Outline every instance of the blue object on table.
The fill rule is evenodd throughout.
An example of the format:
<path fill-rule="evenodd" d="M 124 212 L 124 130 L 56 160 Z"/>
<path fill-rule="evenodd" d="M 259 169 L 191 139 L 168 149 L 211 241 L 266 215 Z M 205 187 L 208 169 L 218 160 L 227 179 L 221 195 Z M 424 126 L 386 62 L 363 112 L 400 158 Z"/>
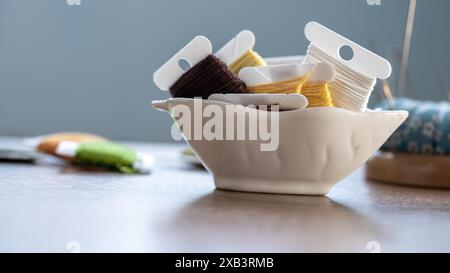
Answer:
<path fill-rule="evenodd" d="M 401 152 L 417 154 L 440 155 L 450 155 L 450 104 L 447 102 L 439 102 L 419 101 L 408 99 L 396 99 L 392 104 L 385 101 L 377 107 L 384 109 L 395 110 L 405 110 L 409 112 L 409 117 L 400 127 L 388 140 L 382 147 L 381 150 L 386 151 Z"/>

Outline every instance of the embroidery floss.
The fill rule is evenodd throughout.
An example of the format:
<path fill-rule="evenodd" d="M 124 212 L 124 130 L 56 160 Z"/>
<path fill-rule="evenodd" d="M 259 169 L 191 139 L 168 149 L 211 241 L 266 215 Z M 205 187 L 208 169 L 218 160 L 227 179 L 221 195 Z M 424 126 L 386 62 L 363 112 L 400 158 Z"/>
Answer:
<path fill-rule="evenodd" d="M 100 136 L 92 134 L 85 133 L 71 132 L 60 132 L 62 133 L 57 133 L 40 137 L 35 138 L 37 139 L 32 139 L 28 140 L 31 146 L 35 148 L 39 152 L 46 153 L 52 155 L 57 156 L 55 152 L 59 144 L 63 141 L 72 141 L 80 143 L 85 141 L 100 140 L 107 140 Z"/>
<path fill-rule="evenodd" d="M 56 150 L 56 154 L 69 158 L 72 157 L 76 163 L 88 166 L 99 166 L 117 170 L 123 173 L 149 173 L 154 161 L 152 157 L 148 155 L 145 156 L 137 153 L 132 149 L 123 145 L 109 141 L 88 141 L 80 143 L 69 141 L 63 141 L 58 146 Z"/>
<path fill-rule="evenodd" d="M 329 106 L 333 106 L 329 92 L 328 83 L 334 80 L 335 75 L 335 71 L 331 65 L 323 63 L 313 64 L 303 64 L 292 64 L 274 65 L 262 67 L 249 67 L 242 69 L 239 76 L 249 87 L 250 93 L 283 94 L 292 94 L 294 93 L 302 95 L 309 103 L 308 107 Z"/>
<path fill-rule="evenodd" d="M 228 66 L 230 70 L 233 74 L 238 75 L 241 69 L 245 67 L 252 67 L 265 66 L 267 65 L 263 58 L 257 53 L 250 49 L 239 58 Z"/>
<path fill-rule="evenodd" d="M 255 45 L 256 41 L 255 35 L 249 30 L 244 30 L 240 32 L 220 49 L 215 55 L 217 57 L 225 63 L 226 63 L 233 74 L 238 75 L 241 69 L 248 67 L 254 67 L 265 66 L 267 65 L 263 58 L 257 53 L 253 49 Z"/>
<path fill-rule="evenodd" d="M 327 63 L 333 66 L 336 72 L 335 80 L 329 83 L 329 89 L 333 104 L 338 107 L 356 111 L 364 111 L 367 106 L 368 100 L 376 83 L 376 79 L 369 78 L 345 66 L 310 43 L 305 61 L 305 63 Z"/>
<path fill-rule="evenodd" d="M 308 103 L 308 107 L 333 107 L 333 105 L 331 97 L 329 90 L 329 84 L 326 82 L 321 82 L 317 83 L 313 82 L 308 82 L 304 84 L 301 90 L 301 94 L 305 96 L 308 100 L 309 104 Z"/>
<path fill-rule="evenodd" d="M 80 144 L 77 149 L 75 155 L 77 162 L 88 165 L 99 166 L 114 168 L 122 172 L 127 173 L 134 173 L 134 170 L 132 166 L 135 161 L 137 161 L 137 156 L 135 152 L 131 149 L 125 146 L 117 144 L 110 142 L 106 142 L 88 141 Z"/>
<path fill-rule="evenodd" d="M 349 110 L 362 112 L 366 110 L 368 101 L 377 79 L 387 79 L 390 75 L 392 71 L 392 67 L 388 61 L 354 42 L 331 30 L 316 22 L 309 22 L 305 28 L 305 36 L 310 42 L 304 63 L 325 63 L 331 65 L 335 71 L 335 79 L 329 83 L 329 88 L 334 106 Z M 342 55 L 342 49 L 349 49 L 352 53 L 351 57 L 347 58 Z"/>
<path fill-rule="evenodd" d="M 282 94 L 290 94 L 294 93 L 301 94 L 302 88 L 305 83 L 308 79 L 309 75 L 304 76 L 284 81 L 265 84 L 257 85 L 248 88 L 251 93 L 255 93 Z"/>
<path fill-rule="evenodd" d="M 279 82 L 265 84 L 249 87 L 249 91 L 252 93 L 267 94 L 290 94 L 295 93 L 304 95 L 308 100 L 308 107 L 318 107 L 322 106 L 327 107 L 332 107 L 333 105 L 328 87 L 328 83 L 324 82 L 308 82 L 309 75 L 301 77 L 290 80 Z"/>
<path fill-rule="evenodd" d="M 183 97 L 188 98 L 201 97 L 206 100 L 211 94 L 218 93 L 248 93 L 247 87 L 245 83 L 234 75 L 228 68 L 225 63 L 213 55 L 209 55 L 204 59 L 202 60 L 187 71 L 170 87 L 170 92 L 173 97 Z"/>

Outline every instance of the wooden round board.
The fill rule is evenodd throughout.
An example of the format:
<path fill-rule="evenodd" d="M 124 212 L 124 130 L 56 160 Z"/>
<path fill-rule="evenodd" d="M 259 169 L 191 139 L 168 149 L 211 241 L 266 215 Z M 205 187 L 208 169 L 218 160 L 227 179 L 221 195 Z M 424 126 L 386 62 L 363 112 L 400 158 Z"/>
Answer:
<path fill-rule="evenodd" d="M 370 179 L 384 182 L 404 185 L 419 186 L 437 188 L 446 188 L 450 189 L 450 156 L 418 155 L 384 152 L 378 152 L 374 157 L 367 162 L 366 171 L 366 176 Z"/>

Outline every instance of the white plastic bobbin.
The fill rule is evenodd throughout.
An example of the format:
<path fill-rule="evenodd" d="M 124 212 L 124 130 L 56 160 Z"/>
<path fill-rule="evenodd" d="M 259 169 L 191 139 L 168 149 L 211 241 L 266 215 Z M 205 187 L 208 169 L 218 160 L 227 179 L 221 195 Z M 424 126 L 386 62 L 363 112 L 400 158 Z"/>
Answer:
<path fill-rule="evenodd" d="M 259 85 L 285 81 L 304 76 L 311 72 L 311 75 L 308 81 L 315 82 L 330 82 L 334 80 L 335 74 L 335 70 L 331 65 L 324 63 L 320 63 L 316 64 L 292 64 L 274 65 L 262 67 L 247 67 L 242 69 L 239 74 L 239 78 L 245 82 L 250 87 Z"/>
<path fill-rule="evenodd" d="M 229 65 L 236 61 L 248 51 L 252 49 L 255 45 L 255 35 L 250 30 L 244 30 L 239 33 L 219 50 L 215 55 L 222 61 L 226 64 Z"/>
<path fill-rule="evenodd" d="M 77 150 L 80 144 L 78 142 L 72 141 L 63 141 L 59 143 L 55 151 L 56 154 L 60 156 L 69 157 L 75 157 L 77 152 Z"/>
<path fill-rule="evenodd" d="M 328 83 L 333 81 L 335 78 L 336 73 L 334 68 L 330 64 L 324 63 L 317 63 L 315 67 L 314 67 L 310 77 L 309 77 L 308 81 L 314 83 L 320 83 L 324 82 Z"/>
<path fill-rule="evenodd" d="M 392 71 L 391 64 L 385 59 L 368 50 L 354 42 L 316 22 L 309 22 L 305 28 L 305 34 L 307 39 L 316 47 L 336 60 L 337 60 L 345 66 L 355 71 L 360 73 L 369 78 L 374 79 L 385 79 L 389 77 Z M 345 46 L 350 47 L 353 51 L 353 56 L 350 60 L 346 60 L 341 57 L 340 52 L 341 48 Z"/>
<path fill-rule="evenodd" d="M 191 67 L 195 66 L 198 63 L 212 53 L 212 45 L 208 38 L 204 36 L 197 36 L 190 42 L 171 58 L 163 65 L 153 74 L 153 79 L 158 88 L 164 91 L 168 91 L 170 88 L 185 72 L 180 66 L 179 61 L 183 60 L 187 61 Z"/>
<path fill-rule="evenodd" d="M 305 109 L 308 105 L 308 101 L 306 97 L 300 94 L 222 94 L 216 93 L 209 96 L 208 100 L 219 101 L 231 104 L 239 104 L 245 106 L 261 106 L 278 105 L 280 111 L 300 110 Z"/>

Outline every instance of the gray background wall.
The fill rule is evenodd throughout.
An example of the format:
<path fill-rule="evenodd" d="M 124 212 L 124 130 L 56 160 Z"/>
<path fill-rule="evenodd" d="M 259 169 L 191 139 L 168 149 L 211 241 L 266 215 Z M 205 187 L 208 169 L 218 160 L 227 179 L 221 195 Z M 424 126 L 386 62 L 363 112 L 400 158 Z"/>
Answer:
<path fill-rule="evenodd" d="M 152 73 L 195 35 L 202 34 L 210 38 L 216 50 L 243 28 L 254 30 L 257 38 L 257 51 L 264 56 L 296 55 L 305 53 L 307 44 L 303 34 L 304 25 L 309 21 L 316 20 L 364 45 L 374 44 L 376 53 L 389 57 L 396 57 L 391 53 L 401 48 L 408 0 L 382 0 L 382 6 L 369 6 L 365 0 L 294 0 L 290 1 L 232 0 L 223 1 L 209 0 L 81 0 L 81 6 L 68 6 L 65 0 L 0 0 L 0 135 L 26 136 L 65 130 L 76 130 L 94 132 L 118 139 L 152 141 L 170 141 L 170 120 L 166 114 L 150 109 L 150 100 L 166 98 L 168 94 L 157 90 L 152 81 Z M 445 92 L 436 75 L 434 68 L 436 64 L 441 64 L 450 75 L 450 36 L 448 31 L 450 4 L 448 0 L 419 0 L 410 67 L 412 84 L 419 98 L 438 100 L 446 98 Z M 372 101 L 380 100 L 379 95 L 375 94 Z M 399 68 L 394 62 L 394 70 Z"/>

